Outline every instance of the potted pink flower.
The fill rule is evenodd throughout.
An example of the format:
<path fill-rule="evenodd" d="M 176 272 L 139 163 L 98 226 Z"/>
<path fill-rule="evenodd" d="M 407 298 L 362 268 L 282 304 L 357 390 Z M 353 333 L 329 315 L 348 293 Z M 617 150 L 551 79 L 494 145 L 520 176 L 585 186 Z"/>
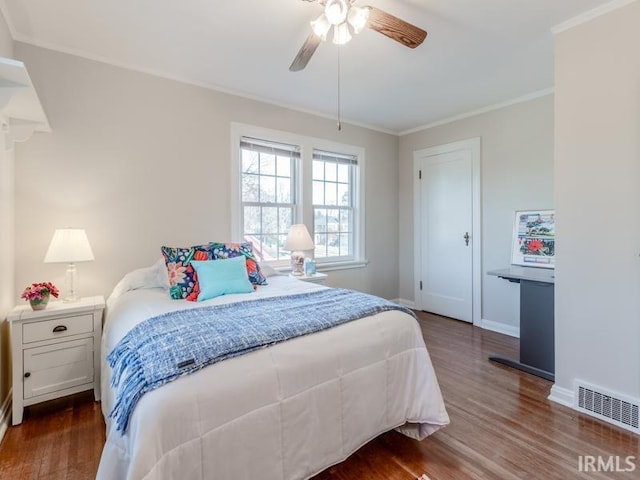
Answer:
<path fill-rule="evenodd" d="M 50 298 L 50 296 L 58 297 L 59 291 L 56 286 L 49 282 L 42 282 L 40 283 L 34 283 L 30 286 L 26 287 L 22 293 L 21 298 L 29 301 L 32 309 L 35 310 L 41 310 L 45 309 Z"/>

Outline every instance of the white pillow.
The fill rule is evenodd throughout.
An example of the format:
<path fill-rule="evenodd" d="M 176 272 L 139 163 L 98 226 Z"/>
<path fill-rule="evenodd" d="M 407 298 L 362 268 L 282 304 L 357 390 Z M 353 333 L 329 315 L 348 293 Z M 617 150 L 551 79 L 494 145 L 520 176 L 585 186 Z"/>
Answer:
<path fill-rule="evenodd" d="M 108 302 L 117 298 L 128 291 L 147 288 L 160 288 L 169 289 L 169 281 L 166 266 L 162 256 L 151 266 L 138 269 L 128 273 L 121 279 L 115 287 L 110 296 Z"/>
<path fill-rule="evenodd" d="M 279 272 L 269 265 L 265 263 L 259 263 L 260 270 L 263 275 L 268 278 L 268 277 L 281 275 L 283 274 Z"/>

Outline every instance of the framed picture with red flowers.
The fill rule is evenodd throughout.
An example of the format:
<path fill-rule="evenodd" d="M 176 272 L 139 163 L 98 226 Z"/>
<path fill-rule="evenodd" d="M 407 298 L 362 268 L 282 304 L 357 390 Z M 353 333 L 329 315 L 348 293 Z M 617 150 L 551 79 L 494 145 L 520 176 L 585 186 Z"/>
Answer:
<path fill-rule="evenodd" d="M 555 210 L 527 210 L 527 211 L 515 211 L 512 252 L 512 265 L 548 268 L 554 268 L 555 262 Z"/>

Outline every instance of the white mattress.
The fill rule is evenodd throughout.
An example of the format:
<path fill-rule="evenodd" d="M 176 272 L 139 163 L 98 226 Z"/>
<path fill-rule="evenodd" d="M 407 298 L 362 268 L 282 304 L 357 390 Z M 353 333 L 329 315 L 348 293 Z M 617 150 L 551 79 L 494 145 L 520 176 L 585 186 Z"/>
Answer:
<path fill-rule="evenodd" d="M 416 439 L 424 438 L 449 422 L 429 356 L 416 320 L 403 312 L 388 311 L 320 332 L 291 340 L 212 365 L 145 394 L 134 409 L 127 432 L 123 437 L 107 416 L 114 402 L 114 392 L 110 386 L 110 368 L 102 361 L 102 408 L 107 425 L 107 438 L 97 475 L 97 479 L 120 479 L 241 480 L 245 479 L 278 480 L 305 479 L 344 459 L 365 443 L 380 434 L 394 428 Z M 325 287 L 281 276 L 269 277 L 269 285 L 251 294 L 225 296 L 201 303 L 172 300 L 163 289 L 140 289 L 127 292 L 109 301 L 103 336 L 102 354 L 104 358 L 129 329 L 146 318 L 172 310 L 255 298 L 297 293 Z"/>

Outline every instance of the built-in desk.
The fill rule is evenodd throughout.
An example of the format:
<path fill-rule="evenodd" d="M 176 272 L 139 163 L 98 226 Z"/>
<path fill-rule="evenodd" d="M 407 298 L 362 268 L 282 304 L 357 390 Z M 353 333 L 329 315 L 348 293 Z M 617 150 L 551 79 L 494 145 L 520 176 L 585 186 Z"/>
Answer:
<path fill-rule="evenodd" d="M 554 281 L 555 271 L 551 269 L 512 266 L 506 269 L 488 271 L 487 274 L 500 277 L 512 282 L 520 284 L 520 357 L 518 361 L 500 356 L 490 356 L 489 359 L 546 379 L 554 381 L 555 366 L 554 345 Z"/>

